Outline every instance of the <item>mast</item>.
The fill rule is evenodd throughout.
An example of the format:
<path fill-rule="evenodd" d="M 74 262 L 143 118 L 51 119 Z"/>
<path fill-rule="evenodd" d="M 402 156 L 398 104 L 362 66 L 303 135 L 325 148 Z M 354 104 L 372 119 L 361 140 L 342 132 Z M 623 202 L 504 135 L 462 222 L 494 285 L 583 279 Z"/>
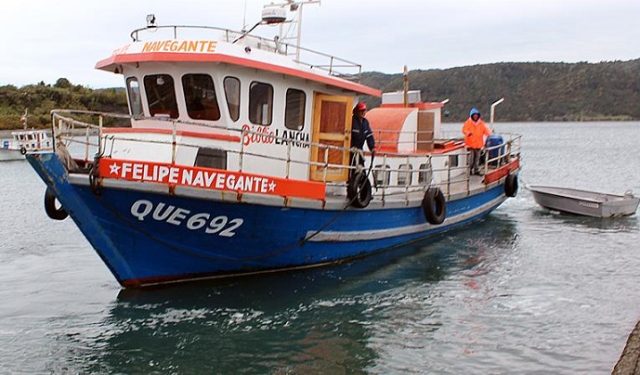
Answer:
<path fill-rule="evenodd" d="M 291 13 L 297 13 L 297 17 L 295 14 L 288 22 L 289 26 L 285 32 L 284 25 L 280 24 L 280 34 L 278 40 L 285 43 L 289 43 L 296 46 L 295 53 L 295 60 L 300 61 L 300 51 L 302 32 L 302 14 L 304 5 L 316 4 L 320 4 L 322 0 L 305 0 L 301 1 L 287 0 L 286 3 L 277 4 L 273 4 L 269 6 L 278 6 L 283 7 L 288 6 Z M 291 52 L 287 55 L 293 55 Z"/>

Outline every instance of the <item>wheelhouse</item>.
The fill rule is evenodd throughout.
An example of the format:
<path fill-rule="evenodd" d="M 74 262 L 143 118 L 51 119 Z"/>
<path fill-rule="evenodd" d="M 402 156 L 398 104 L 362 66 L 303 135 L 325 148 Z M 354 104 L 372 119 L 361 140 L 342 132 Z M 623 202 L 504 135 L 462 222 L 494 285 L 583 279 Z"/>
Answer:
<path fill-rule="evenodd" d="M 105 129 L 107 136 L 105 148 L 111 157 L 135 160 L 141 159 L 159 162 L 172 162 L 187 165 L 237 170 L 305 180 L 346 181 L 347 169 L 321 171 L 308 163 L 348 165 L 348 153 L 312 147 L 313 142 L 349 149 L 350 142 L 351 110 L 359 94 L 379 96 L 379 91 L 336 76 L 335 66 L 329 65 L 329 71 L 296 62 L 263 39 L 247 35 L 241 43 L 233 43 L 230 37 L 239 34 L 225 30 L 217 40 L 165 40 L 145 41 L 139 40 L 114 52 L 111 57 L 98 63 L 97 68 L 124 75 L 131 119 L 131 129 Z M 132 147 L 132 142 L 147 140 L 149 134 L 180 137 L 174 154 L 167 149 L 171 142 L 153 147 Z M 332 56 L 317 54 L 335 65 L 359 70 L 360 66 Z M 265 161 L 260 155 L 287 155 L 293 161 L 285 168 L 282 160 Z M 190 145 L 181 147 L 185 137 Z"/>

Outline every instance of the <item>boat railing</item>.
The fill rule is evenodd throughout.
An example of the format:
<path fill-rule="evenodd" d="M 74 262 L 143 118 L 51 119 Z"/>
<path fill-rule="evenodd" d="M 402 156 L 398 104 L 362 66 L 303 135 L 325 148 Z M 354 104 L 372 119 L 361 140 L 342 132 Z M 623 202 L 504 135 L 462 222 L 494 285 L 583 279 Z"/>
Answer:
<path fill-rule="evenodd" d="M 299 165 L 316 168 L 323 176 L 321 181 L 328 186 L 341 187 L 347 186 L 345 181 L 333 182 L 327 176 L 330 170 L 345 171 L 350 174 L 360 167 L 358 162 L 347 165 L 332 163 L 329 156 L 332 151 L 373 161 L 370 179 L 376 188 L 373 197 L 379 197 L 384 202 L 387 198 L 403 196 L 408 203 L 413 193 L 423 192 L 430 187 L 439 187 L 447 197 L 461 193 L 470 194 L 471 184 L 468 162 L 469 158 L 467 150 L 459 149 L 454 152 L 440 154 L 422 153 L 381 152 L 372 159 L 370 154 L 361 150 L 314 142 L 298 141 L 312 150 L 317 149 L 323 157 L 319 160 L 300 160 L 292 157 L 292 143 L 288 138 L 271 135 L 266 136 L 287 145 L 286 155 L 278 156 L 246 150 L 243 140 L 253 135 L 265 137 L 265 134 L 245 128 L 240 129 L 205 123 L 170 119 L 146 118 L 148 120 L 167 122 L 171 129 L 171 138 L 154 140 L 142 139 L 120 133 L 117 137 L 106 132 L 107 125 L 125 121 L 130 125 L 130 121 L 144 119 L 138 117 L 134 118 L 128 115 L 86 111 L 54 111 L 52 113 L 52 130 L 55 147 L 69 147 L 73 144 L 83 145 L 82 156 L 74 155 L 74 159 L 83 160 L 85 166 L 90 166 L 94 161 L 94 157 L 109 156 L 116 141 L 138 142 L 149 144 L 163 144 L 171 146 L 171 162 L 175 163 L 178 147 L 201 147 L 202 145 L 178 137 L 178 125 L 194 125 L 216 129 L 231 134 L 237 134 L 240 140 L 235 146 L 223 148 L 225 152 L 236 155 L 237 166 L 227 165 L 228 169 L 243 172 L 248 157 L 281 162 L 285 178 L 291 178 L 292 166 Z M 509 135 L 505 143 L 487 149 L 487 154 L 492 151 L 497 154 L 486 158 L 484 169 L 485 173 L 509 160 L 520 155 L 520 135 Z M 75 120 L 74 114 L 84 118 Z M 465 162 L 460 163 L 460 157 L 464 157 Z"/>
<path fill-rule="evenodd" d="M 207 26 L 173 25 L 140 28 L 132 31 L 130 35 L 134 42 L 142 42 L 142 36 L 152 35 L 156 39 L 162 35 L 176 39 L 189 36 L 194 32 L 214 32 L 218 38 L 225 42 L 232 43 L 241 42 L 249 46 L 263 50 L 291 57 L 297 63 L 309 68 L 322 70 L 332 75 L 355 81 L 362 71 L 362 66 L 357 63 L 335 56 L 303 47 L 284 42 L 275 37 L 271 39 L 252 34 L 246 34 L 242 32 L 219 27 Z"/>

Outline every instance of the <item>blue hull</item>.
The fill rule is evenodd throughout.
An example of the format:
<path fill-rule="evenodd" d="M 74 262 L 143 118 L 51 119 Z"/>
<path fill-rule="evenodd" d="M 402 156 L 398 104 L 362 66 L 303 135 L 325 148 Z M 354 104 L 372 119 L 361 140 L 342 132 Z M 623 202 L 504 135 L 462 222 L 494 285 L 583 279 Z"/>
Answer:
<path fill-rule="evenodd" d="M 334 211 L 330 210 L 279 207 L 241 203 L 231 203 L 131 190 L 103 188 L 97 196 L 89 186 L 68 183 L 65 167 L 54 153 L 28 155 L 28 160 L 48 186 L 54 190 L 59 200 L 122 286 L 131 287 L 217 276 L 242 274 L 325 264 L 366 255 L 443 232 L 481 218 L 497 207 L 504 199 L 504 189 L 502 184 L 484 192 L 447 203 L 447 218 L 461 218 L 450 224 L 445 224 L 419 231 L 401 230 L 405 228 L 427 227 L 421 207 Z M 338 239 L 308 238 L 320 231 L 347 235 Z M 387 233 L 382 235 L 362 238 L 363 233 Z M 388 233 L 396 229 L 398 234 Z"/>

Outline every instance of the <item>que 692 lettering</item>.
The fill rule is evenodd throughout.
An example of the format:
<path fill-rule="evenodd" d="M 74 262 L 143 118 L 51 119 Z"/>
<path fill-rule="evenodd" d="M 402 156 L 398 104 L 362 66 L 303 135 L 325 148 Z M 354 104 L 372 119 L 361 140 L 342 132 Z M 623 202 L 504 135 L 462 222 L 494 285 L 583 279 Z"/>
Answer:
<path fill-rule="evenodd" d="M 140 221 L 150 219 L 158 221 L 163 221 L 169 224 L 177 226 L 185 225 L 188 230 L 203 230 L 208 234 L 216 234 L 223 237 L 233 237 L 236 233 L 236 229 L 243 225 L 244 220 L 240 218 L 236 218 L 230 219 L 225 215 L 214 216 L 208 213 L 193 213 L 189 210 L 164 203 L 159 203 L 155 206 L 151 201 L 145 200 L 138 200 L 131 205 L 131 214 Z"/>

